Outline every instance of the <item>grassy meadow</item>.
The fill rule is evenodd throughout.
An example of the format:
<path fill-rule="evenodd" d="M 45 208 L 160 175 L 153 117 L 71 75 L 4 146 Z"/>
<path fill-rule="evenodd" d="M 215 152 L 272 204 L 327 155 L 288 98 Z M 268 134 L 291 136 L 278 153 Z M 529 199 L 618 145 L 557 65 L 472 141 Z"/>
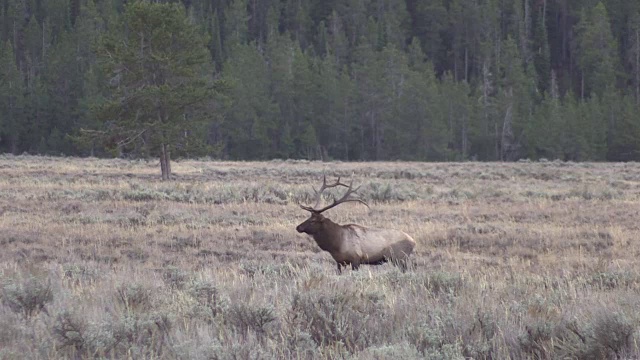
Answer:
<path fill-rule="evenodd" d="M 640 358 L 640 164 L 540 162 L 536 163 L 329 163 L 298 161 L 244 162 L 174 161 L 175 181 L 160 182 L 158 162 L 142 161 L 0 156 L 0 359 L 67 359 L 92 358 L 171 359 L 617 359 Z M 409 272 L 403 273 L 393 265 L 364 266 L 358 271 L 345 270 L 339 277 L 330 254 L 320 251 L 313 239 L 294 230 L 309 215 L 297 205 L 310 203 L 324 173 L 363 184 L 359 192 L 371 209 L 355 203 L 343 204 L 325 214 L 336 222 L 402 229 L 418 241 Z"/>

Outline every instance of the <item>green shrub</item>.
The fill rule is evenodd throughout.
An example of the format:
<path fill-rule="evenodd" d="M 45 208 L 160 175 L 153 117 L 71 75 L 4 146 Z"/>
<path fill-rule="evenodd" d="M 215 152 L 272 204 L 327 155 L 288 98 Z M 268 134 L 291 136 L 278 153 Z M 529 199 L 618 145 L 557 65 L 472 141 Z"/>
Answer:
<path fill-rule="evenodd" d="M 492 313 L 478 309 L 474 317 L 472 323 L 451 323 L 447 325 L 449 329 L 454 329 L 458 331 L 462 340 L 462 354 L 468 358 L 489 358 L 493 357 L 496 349 L 493 339 L 498 330 L 498 326 Z M 449 334 L 454 331 L 448 330 Z"/>
<path fill-rule="evenodd" d="M 210 322 L 219 315 L 223 313 L 228 307 L 228 302 L 224 299 L 215 285 L 206 281 L 194 281 L 189 285 L 188 293 L 196 300 L 198 304 L 196 309 L 193 310 L 199 315 L 203 315 L 206 320 Z"/>
<path fill-rule="evenodd" d="M 46 307 L 53 299 L 53 293 L 51 288 L 51 284 L 49 280 L 43 280 L 34 276 L 29 276 L 25 279 L 17 279 L 11 280 L 4 284 L 2 288 L 2 303 L 13 311 L 21 314 L 28 319 L 36 315 L 42 311 L 47 312 Z"/>
<path fill-rule="evenodd" d="M 154 201 L 169 200 L 169 196 L 162 192 L 149 189 L 136 189 L 127 191 L 122 194 L 122 198 L 126 200 L 135 201 L 145 202 L 150 201 Z"/>
<path fill-rule="evenodd" d="M 447 294 L 454 295 L 458 293 L 463 287 L 464 283 L 462 279 L 459 274 L 442 272 L 435 272 L 433 273 L 429 273 L 427 276 L 423 277 L 422 285 L 432 293 L 437 294 Z"/>
<path fill-rule="evenodd" d="M 420 197 L 420 194 L 418 193 L 413 185 L 384 183 L 370 182 L 362 186 L 358 193 L 362 196 L 362 198 L 368 201 L 379 202 L 398 202 L 414 200 Z M 424 190 L 426 195 L 431 193 L 433 190 L 427 187 Z"/>
<path fill-rule="evenodd" d="M 150 309 L 152 305 L 152 290 L 149 288 L 141 284 L 122 284 L 116 288 L 116 297 L 120 304 L 125 308 L 127 312 L 135 312 L 146 311 Z"/>
<path fill-rule="evenodd" d="M 242 334 L 246 336 L 250 331 L 260 336 L 264 335 L 269 324 L 276 320 L 274 309 L 271 307 L 256 306 L 243 303 L 239 303 L 231 306 L 228 311 L 225 318 L 226 321 Z"/>
<path fill-rule="evenodd" d="M 292 264 L 288 263 L 266 263 L 262 262 L 258 263 L 249 261 L 244 261 L 240 264 L 240 268 L 250 277 L 255 277 L 256 275 L 269 276 L 273 276 L 281 278 L 290 278 L 296 275 L 296 269 Z"/>
<path fill-rule="evenodd" d="M 609 272 L 603 271 L 601 272 L 597 272 L 587 279 L 587 284 L 594 287 L 605 290 L 612 290 L 618 288 L 637 288 L 640 284 L 640 280 L 637 275 L 635 275 L 629 272 Z"/>
<path fill-rule="evenodd" d="M 393 271 L 385 274 L 386 279 L 393 287 L 401 287 L 412 286 L 419 290 L 425 290 L 431 293 L 435 296 L 445 295 L 456 296 L 464 286 L 464 282 L 459 274 L 438 271 L 434 272 L 412 272 L 402 273 L 399 271 Z"/>
<path fill-rule="evenodd" d="M 635 329 L 630 320 L 624 314 L 618 313 L 605 312 L 596 317 L 593 324 L 593 339 L 594 343 L 593 348 L 598 348 L 598 353 L 606 353 L 609 355 L 614 355 L 618 359 L 622 357 L 624 351 L 630 347 L 633 333 Z"/>
<path fill-rule="evenodd" d="M 410 343 L 423 355 L 437 351 L 444 345 L 445 340 L 439 329 L 426 323 L 420 324 L 411 324 L 406 330 L 406 335 Z"/>
<path fill-rule="evenodd" d="M 70 347 L 77 351 L 82 351 L 86 345 L 86 341 L 84 335 L 84 331 L 86 324 L 76 316 L 67 311 L 62 311 L 56 318 L 52 331 L 54 336 L 63 347 Z"/>
<path fill-rule="evenodd" d="M 183 289 L 188 281 L 189 281 L 190 275 L 189 273 L 181 269 L 174 266 L 169 266 L 162 270 L 162 277 L 165 283 L 169 288 L 176 289 Z"/>
<path fill-rule="evenodd" d="M 172 327 L 172 323 L 167 316 L 158 314 L 147 314 L 141 315 L 128 313 L 120 317 L 105 318 L 99 321 L 88 321 L 83 319 L 77 314 L 73 314 L 68 311 L 63 311 L 57 317 L 52 330 L 54 337 L 59 343 L 61 348 L 69 351 L 66 355 L 72 358 L 87 358 L 101 355 L 107 358 L 157 358 L 169 350 L 167 345 L 169 333 Z"/>
<path fill-rule="evenodd" d="M 372 329 L 379 329 L 382 325 L 379 321 L 384 317 L 381 298 L 374 295 L 370 296 L 366 293 L 351 290 L 331 291 L 325 292 L 320 289 L 312 291 L 294 294 L 291 305 L 291 318 L 288 325 L 296 327 L 300 331 L 309 335 L 318 346 L 323 347 L 340 344 L 352 353 L 362 349 L 375 342 L 377 333 Z M 383 329 L 379 332 L 392 331 L 392 329 Z"/>
<path fill-rule="evenodd" d="M 414 346 L 406 342 L 402 342 L 395 344 L 390 344 L 370 347 L 360 352 L 354 357 L 355 359 L 370 360 L 404 359 L 408 360 L 415 359 L 424 359 L 424 354 L 420 354 Z"/>
<path fill-rule="evenodd" d="M 554 325 L 546 321 L 538 321 L 534 323 L 526 326 L 525 331 L 518 336 L 518 343 L 522 351 L 526 354 L 539 359 L 545 359 L 550 358 L 553 353 L 553 340 Z"/>
<path fill-rule="evenodd" d="M 262 347 L 257 344 L 256 340 L 252 339 L 243 338 L 241 339 L 232 339 L 221 346 L 217 346 L 210 351 L 206 359 L 225 360 L 255 360 L 272 359 L 276 357 L 271 354 L 268 354 Z"/>
<path fill-rule="evenodd" d="M 85 265 L 75 264 L 63 264 L 63 270 L 64 278 L 76 284 L 87 283 L 94 282 L 99 276 L 99 272 L 95 269 L 89 267 Z"/>
<path fill-rule="evenodd" d="M 119 357 L 129 354 L 134 358 L 154 358 L 158 357 L 168 350 L 167 345 L 172 324 L 169 317 L 165 314 L 156 313 L 146 314 L 135 314 L 129 313 L 107 324 L 104 329 L 96 328 L 91 329 L 98 335 L 102 335 L 103 333 L 112 334 L 112 338 L 116 341 L 113 347 L 115 354 Z M 102 342 L 92 341 L 93 347 L 96 348 L 102 344 Z"/>
<path fill-rule="evenodd" d="M 579 324 L 575 319 L 564 324 L 557 332 L 555 336 L 557 352 L 556 357 L 569 358 L 589 359 L 626 358 L 625 353 L 632 353 L 632 338 L 635 328 L 627 317 L 623 314 L 615 312 L 610 312 L 606 310 L 602 310 L 589 323 Z"/>

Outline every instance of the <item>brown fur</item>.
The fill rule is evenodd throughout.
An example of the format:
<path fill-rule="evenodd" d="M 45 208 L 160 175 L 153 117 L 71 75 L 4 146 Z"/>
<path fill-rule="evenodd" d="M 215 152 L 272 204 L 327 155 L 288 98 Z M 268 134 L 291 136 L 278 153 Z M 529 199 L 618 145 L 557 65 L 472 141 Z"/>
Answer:
<path fill-rule="evenodd" d="M 414 249 L 416 242 L 407 234 L 398 230 L 370 228 L 354 224 L 340 225 L 318 213 L 312 213 L 311 217 L 304 222 L 297 226 L 296 230 L 301 233 L 306 233 L 312 236 L 320 248 L 330 253 L 336 262 L 340 274 L 343 266 L 351 265 L 353 270 L 357 270 L 361 264 L 378 265 L 390 261 L 406 270 L 408 257 Z"/>

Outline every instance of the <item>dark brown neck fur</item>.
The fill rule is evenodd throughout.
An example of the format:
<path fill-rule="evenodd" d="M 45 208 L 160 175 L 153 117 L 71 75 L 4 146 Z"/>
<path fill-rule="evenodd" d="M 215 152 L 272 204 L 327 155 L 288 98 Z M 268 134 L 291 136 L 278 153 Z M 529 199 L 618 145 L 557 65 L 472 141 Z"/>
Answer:
<path fill-rule="evenodd" d="M 316 242 L 321 249 L 330 252 L 339 251 L 341 246 L 342 238 L 343 226 L 340 225 L 334 222 L 329 219 L 325 218 L 323 224 L 323 230 L 313 235 L 313 237 Z"/>

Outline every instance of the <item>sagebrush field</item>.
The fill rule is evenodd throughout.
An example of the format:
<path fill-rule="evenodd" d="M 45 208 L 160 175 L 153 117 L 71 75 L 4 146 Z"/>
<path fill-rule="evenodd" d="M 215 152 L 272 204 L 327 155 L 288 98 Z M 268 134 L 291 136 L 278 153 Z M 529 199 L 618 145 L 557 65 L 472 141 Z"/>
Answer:
<path fill-rule="evenodd" d="M 160 182 L 158 162 L 2 156 L 0 162 L 0 359 L 120 358 L 153 359 L 566 359 L 640 358 L 640 164 L 542 162 L 538 163 L 331 163 L 292 161 L 250 162 L 184 161 L 174 162 L 175 181 Z M 310 203 L 324 173 L 363 185 L 359 192 L 371 208 L 353 203 L 341 205 L 325 214 L 336 222 L 402 229 L 418 241 L 409 272 L 404 273 L 392 265 L 365 266 L 338 276 L 331 255 L 319 250 L 313 239 L 294 230 L 309 215 L 297 205 Z"/>

